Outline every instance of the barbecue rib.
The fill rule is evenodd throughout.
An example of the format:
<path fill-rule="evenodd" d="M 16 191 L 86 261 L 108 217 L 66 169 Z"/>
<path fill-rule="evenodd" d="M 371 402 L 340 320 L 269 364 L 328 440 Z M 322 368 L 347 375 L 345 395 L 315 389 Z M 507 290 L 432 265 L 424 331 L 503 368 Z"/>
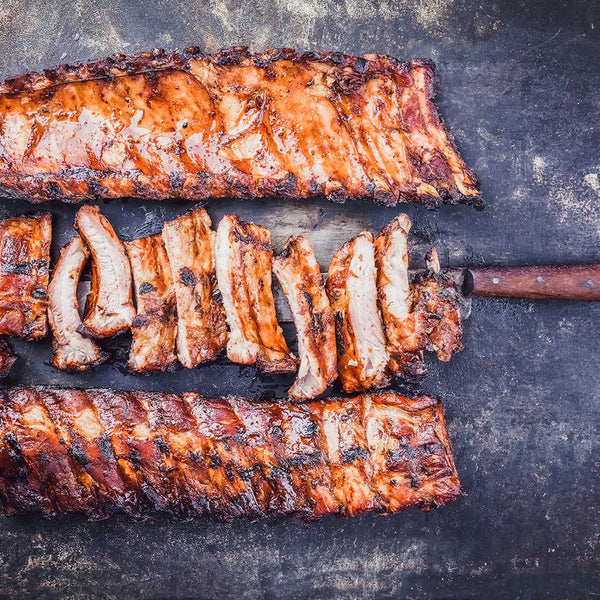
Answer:
<path fill-rule="evenodd" d="M 282 253 L 273 260 L 273 269 L 289 302 L 297 332 L 298 348 L 300 363 L 296 380 L 288 393 L 290 397 L 301 400 L 314 398 L 323 392 L 337 377 L 335 326 L 331 307 L 326 293 L 322 275 L 311 245 L 306 238 L 300 236 L 288 240 Z"/>
<path fill-rule="evenodd" d="M 50 213 L 31 216 L 10 217 L 0 221 L 0 335 L 8 335 L 22 338 L 28 341 L 36 340 L 45 337 L 47 329 L 46 313 L 47 305 L 47 292 L 49 276 L 49 256 L 52 232 L 51 217 Z"/>
<path fill-rule="evenodd" d="M 51 365 L 60 370 L 74 370 L 81 371 L 105 361 L 109 355 L 101 350 L 91 339 L 82 336 L 79 332 L 82 322 L 79 313 L 77 294 L 77 289 L 81 274 L 85 265 L 91 254 L 82 239 L 78 236 L 74 236 L 61 250 L 48 291 L 48 318 L 53 334 L 53 345 L 54 353 Z"/>
<path fill-rule="evenodd" d="M 109 221 L 101 214 L 98 207 L 85 205 L 79 210 L 75 218 L 74 227 L 84 240 L 91 252 L 92 262 L 92 288 L 86 303 L 84 321 L 79 330 L 83 335 L 99 338 L 113 336 L 130 329 L 135 313 L 132 300 L 131 268 L 124 247 L 116 235 Z"/>
<path fill-rule="evenodd" d="M 256 364 L 261 371 L 271 373 L 292 372 L 296 370 L 296 364 L 289 350 L 277 321 L 272 290 L 272 250 L 269 230 L 252 223 L 247 223 L 234 215 L 226 215 L 219 224 L 216 239 L 216 269 L 219 289 L 221 293 L 229 328 L 229 339 L 227 345 L 227 357 L 233 362 L 243 364 Z"/>
<path fill-rule="evenodd" d="M 335 317 L 339 376 L 344 391 L 353 392 L 386 387 L 390 382 L 387 370 L 389 358 L 377 302 L 376 273 L 373 237 L 370 232 L 362 232 L 339 249 L 332 259 L 328 272 L 327 291 Z"/>
<path fill-rule="evenodd" d="M 177 332 L 176 304 L 173 280 L 170 265 L 161 235 L 154 235 L 125 243 L 132 269 L 137 307 L 137 313 L 132 324 L 132 343 L 129 357 L 128 366 L 131 371 L 143 373 L 153 371 L 163 371 L 174 365 L 177 359 L 175 348 Z"/>
<path fill-rule="evenodd" d="M 452 279 L 441 271 L 437 252 L 434 247 L 428 254 L 427 259 L 428 270 L 417 275 L 413 281 L 414 297 L 414 312 L 418 323 L 417 327 L 424 332 L 427 342 L 428 349 L 435 351 L 439 360 L 446 362 L 450 360 L 452 354 L 462 350 L 462 318 L 458 292 Z"/>
<path fill-rule="evenodd" d="M 0 391 L 0 494 L 6 514 L 36 513 L 46 515 L 76 512 L 99 519 L 120 511 L 136 516 L 160 510 L 182 516 L 212 515 L 223 520 L 235 517 L 272 518 L 289 514 L 311 520 L 331 513 L 352 516 L 368 511 L 391 513 L 411 507 L 428 509 L 446 504 L 461 494 L 440 401 L 424 396 L 412 400 L 393 393 L 361 395 L 356 398 L 313 402 L 301 405 L 286 403 L 256 403 L 240 398 L 208 399 L 192 393 L 180 395 L 102 390 L 68 390 L 21 387 Z"/>
<path fill-rule="evenodd" d="M 165 224 L 162 235 L 172 270 L 177 303 L 178 324 L 177 343 L 177 351 L 180 362 L 187 368 L 193 368 L 202 363 L 215 360 L 226 347 L 227 341 L 227 332 L 223 307 L 216 288 L 214 245 L 215 232 L 211 228 L 211 220 L 205 210 L 201 208 Z"/>
<path fill-rule="evenodd" d="M 390 359 L 389 369 L 393 375 L 401 375 L 407 378 L 416 378 L 425 374 L 425 366 L 423 360 L 423 352 L 426 346 L 426 338 L 422 320 L 416 319 L 416 314 L 413 310 L 413 298 L 414 292 L 411 288 L 409 280 L 408 234 L 412 224 L 406 214 L 400 214 L 381 230 L 376 240 L 377 290 Z"/>
<path fill-rule="evenodd" d="M 478 179 L 459 156 L 432 101 L 434 64 L 427 59 L 404 62 L 382 55 L 351 56 L 336 52 L 298 53 L 289 49 L 277 49 L 254 55 L 239 46 L 206 56 L 196 47 L 170 53 L 160 50 L 129 57 L 121 55 L 80 65 L 63 66 L 13 78 L 0 85 L 0 188 L 4 193 L 40 201 L 58 198 L 69 200 L 122 197 L 202 199 L 212 197 L 284 196 L 291 197 L 327 196 L 337 202 L 349 197 L 369 197 L 388 205 L 412 200 L 433 207 L 443 202 L 480 204 Z"/>

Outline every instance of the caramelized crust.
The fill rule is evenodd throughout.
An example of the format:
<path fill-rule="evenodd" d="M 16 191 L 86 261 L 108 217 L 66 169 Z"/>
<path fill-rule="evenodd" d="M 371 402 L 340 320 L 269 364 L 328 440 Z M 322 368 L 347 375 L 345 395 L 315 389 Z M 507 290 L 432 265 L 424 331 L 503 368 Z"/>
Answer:
<path fill-rule="evenodd" d="M 200 208 L 188 214 L 166 223 L 162 235 L 173 274 L 178 316 L 177 351 L 180 362 L 187 368 L 193 368 L 201 363 L 216 360 L 227 345 L 227 332 L 224 312 L 216 283 L 214 245 L 215 232 L 211 228 L 211 219 L 204 209 Z"/>
<path fill-rule="evenodd" d="M 161 234 L 125 242 L 133 274 L 137 313 L 132 324 L 132 341 L 128 365 L 130 370 L 141 373 L 166 370 L 176 362 L 175 346 L 177 331 L 176 304 L 173 279 L 169 262 Z"/>
<path fill-rule="evenodd" d="M 322 275 L 310 242 L 302 236 L 288 240 L 282 253 L 273 259 L 273 269 L 289 302 L 297 332 L 298 348 L 300 363 L 296 380 L 288 393 L 290 397 L 300 400 L 311 399 L 324 392 L 328 386 L 337 378 L 337 361 L 334 319 L 332 310 L 326 293 Z"/>
<path fill-rule="evenodd" d="M 408 234 L 412 224 L 406 214 L 400 214 L 381 230 L 376 240 L 377 287 L 379 304 L 381 311 L 390 359 L 389 367 L 393 376 L 401 375 L 405 378 L 421 377 L 426 371 L 423 359 L 423 352 L 427 345 L 423 324 L 413 309 L 414 301 L 414 291 L 411 287 L 409 278 Z"/>
<path fill-rule="evenodd" d="M 461 493 L 440 402 L 427 396 L 411 399 L 393 393 L 375 394 L 303 404 L 253 402 L 242 398 L 208 399 L 192 393 L 180 395 L 102 390 L 68 390 L 20 387 L 0 391 L 0 495 L 6 514 L 41 514 L 82 513 L 92 518 L 104 518 L 116 512 L 140 516 L 158 511 L 183 516 L 270 518 L 290 515 L 312 520 L 330 513 L 351 516 L 370 511 L 391 513 L 415 506 L 425 510 L 447 504 Z"/>
<path fill-rule="evenodd" d="M 91 252 L 92 262 L 92 288 L 86 303 L 84 321 L 79 330 L 84 336 L 99 338 L 114 336 L 130 329 L 135 313 L 132 298 L 131 268 L 123 245 L 116 235 L 109 221 L 100 212 L 98 206 L 83 206 L 78 212 L 75 218 L 74 227 L 82 237 Z"/>
<path fill-rule="evenodd" d="M 344 391 L 353 392 L 386 387 L 390 382 L 387 370 L 389 359 L 377 301 L 376 274 L 373 237 L 370 232 L 363 232 L 351 240 L 344 244 L 333 257 L 329 268 L 326 287 L 335 319 L 339 376 Z"/>
<path fill-rule="evenodd" d="M 70 370 L 81 371 L 106 361 L 109 355 L 101 350 L 92 340 L 83 336 L 79 333 L 82 323 L 79 313 L 77 290 L 82 271 L 90 256 L 88 248 L 79 236 L 74 236 L 61 250 L 48 291 L 48 318 L 53 334 L 53 353 L 52 366 L 61 370 Z"/>
<path fill-rule="evenodd" d="M 4 193 L 40 201 L 56 198 L 74 201 L 93 198 L 133 197 L 202 199 L 212 197 L 282 196 L 295 197 L 327 196 L 337 202 L 349 197 L 369 197 L 388 205 L 410 201 L 433 207 L 443 202 L 480 204 L 478 180 L 458 154 L 433 103 L 434 64 L 428 60 L 399 61 L 383 55 L 352 56 L 334 52 L 299 53 L 281 48 L 254 55 L 240 47 L 205 56 L 196 47 L 170 53 L 159 50 L 130 57 L 118 56 L 81 65 L 64 66 L 11 79 L 0 85 L 0 186 Z"/>
<path fill-rule="evenodd" d="M 229 339 L 227 345 L 227 357 L 233 362 L 243 364 L 256 364 L 261 371 L 271 373 L 296 371 L 296 363 L 289 350 L 281 329 L 277 321 L 272 289 L 272 251 L 270 233 L 266 228 L 245 222 L 235 215 L 226 215 L 219 223 L 216 240 L 216 269 L 219 289 L 221 293 L 229 328 Z"/>
<path fill-rule="evenodd" d="M 46 335 L 47 327 L 46 315 L 49 272 L 49 255 L 52 232 L 50 213 L 31 216 L 10 217 L 0 221 L 0 334 L 23 338 L 28 341 L 40 339 Z"/>

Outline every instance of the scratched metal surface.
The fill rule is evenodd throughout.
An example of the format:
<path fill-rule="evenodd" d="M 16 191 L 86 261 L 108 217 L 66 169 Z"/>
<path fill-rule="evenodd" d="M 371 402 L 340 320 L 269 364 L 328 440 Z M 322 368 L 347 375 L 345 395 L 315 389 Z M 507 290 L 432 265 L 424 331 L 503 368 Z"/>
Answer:
<path fill-rule="evenodd" d="M 351 521 L 331 518 L 309 525 L 287 519 L 275 524 L 153 521 L 138 523 L 119 518 L 96 524 L 66 517 L 50 521 L 0 518 L 0 598 L 485 598 L 582 598 L 600 596 L 600 376 L 597 334 L 600 318 L 600 304 L 481 300 L 474 303 L 464 352 L 447 365 L 433 363 L 424 390 L 443 396 L 465 497 L 445 509 L 426 514 L 415 511 L 389 517 L 365 516 Z M 447 0 L 362 3 L 327 0 L 230 1 L 82 0 L 78 2 L 5 0 L 0 5 L 0 73 L 2 77 L 59 63 L 151 48 L 197 44 L 209 50 L 243 42 L 258 50 L 273 46 L 389 53 L 402 58 L 428 56 L 437 60 L 440 85 L 438 100 L 466 160 L 480 174 L 486 210 L 447 206 L 436 212 L 407 207 L 415 226 L 411 244 L 415 266 L 428 246 L 436 244 L 445 265 L 552 263 L 600 260 L 599 8 L 597 2 L 488 2 Z M 124 340 L 114 344 L 120 362 L 77 377 L 56 373 L 47 366 L 49 344 L 16 345 L 21 357 L 13 382 L 174 390 L 196 389 L 208 394 L 239 393 L 255 397 L 283 393 L 290 379 L 256 377 L 256 372 L 223 363 L 154 377 L 134 377 L 122 371 Z M 208 206 L 214 220 L 231 211 L 272 228 L 277 246 L 291 233 L 305 233 L 313 241 L 323 266 L 342 242 L 365 227 L 377 229 L 399 212 L 358 201 L 341 206 L 327 203 L 217 201 Z M 114 202 L 102 208 L 125 239 L 150 233 L 186 206 L 167 203 Z M 68 238 L 75 208 L 54 205 L 55 249 Z M 4 201 L 0 207 L 1 215 L 30 210 L 26 203 Z"/>

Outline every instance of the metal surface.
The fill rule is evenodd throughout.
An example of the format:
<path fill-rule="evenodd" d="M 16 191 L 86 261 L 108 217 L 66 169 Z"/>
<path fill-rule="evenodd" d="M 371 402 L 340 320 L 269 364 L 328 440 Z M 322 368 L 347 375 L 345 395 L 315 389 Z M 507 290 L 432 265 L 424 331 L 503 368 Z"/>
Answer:
<path fill-rule="evenodd" d="M 97 524 L 69 518 L 50 521 L 0 518 L 0 598 L 583 598 L 600 596 L 600 375 L 597 336 L 600 304 L 494 300 L 475 300 L 464 352 L 447 365 L 433 362 L 424 390 L 443 396 L 465 497 L 443 510 L 426 514 L 413 511 L 386 518 L 367 516 L 352 520 L 329 519 L 309 525 L 288 520 L 273 524 L 155 521 L 138 523 L 119 518 Z M 435 213 L 407 206 L 413 222 L 412 255 L 421 257 L 432 243 L 439 248 L 443 267 L 485 264 L 534 264 L 595 261 L 600 257 L 599 7 L 597 2 L 487 2 L 444 0 L 364 3 L 327 0 L 175 2 L 116 0 L 56 2 L 5 0 L 0 6 L 0 76 L 53 64 L 148 48 L 196 43 L 210 50 L 244 41 L 257 49 L 284 45 L 307 49 L 338 49 L 358 53 L 378 51 L 401 57 L 431 56 L 438 63 L 439 103 L 465 159 L 479 173 L 487 208 L 479 213 L 467 207 L 445 207 Z M 285 392 L 289 378 L 257 378 L 254 370 L 225 364 L 151 377 L 135 377 L 107 365 L 88 375 L 59 375 L 42 362 L 49 359 L 49 345 L 18 345 L 21 360 L 14 382 L 198 391 L 210 394 L 237 393 L 255 396 Z M 290 234 L 303 233 L 311 239 L 323 266 L 341 243 L 366 226 L 376 230 L 399 212 L 366 203 L 237 202 L 222 200 L 208 205 L 214 221 L 231 211 L 272 228 L 277 246 Z M 103 208 L 124 238 L 149 234 L 185 205 L 114 201 Z M 68 238 L 75 208 L 55 206 L 55 249 Z M 1 215 L 31 210 L 27 203 L 2 202 Z"/>

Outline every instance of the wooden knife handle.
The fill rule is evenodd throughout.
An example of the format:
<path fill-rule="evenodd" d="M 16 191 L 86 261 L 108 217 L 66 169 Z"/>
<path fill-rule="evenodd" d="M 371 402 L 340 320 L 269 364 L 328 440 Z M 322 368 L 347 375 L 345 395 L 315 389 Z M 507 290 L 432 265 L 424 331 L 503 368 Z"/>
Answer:
<path fill-rule="evenodd" d="M 530 298 L 576 300 L 600 300 L 600 263 L 585 265 L 563 265 L 541 266 L 511 267 L 487 267 L 467 269 L 464 282 L 464 295 L 491 297 Z"/>

